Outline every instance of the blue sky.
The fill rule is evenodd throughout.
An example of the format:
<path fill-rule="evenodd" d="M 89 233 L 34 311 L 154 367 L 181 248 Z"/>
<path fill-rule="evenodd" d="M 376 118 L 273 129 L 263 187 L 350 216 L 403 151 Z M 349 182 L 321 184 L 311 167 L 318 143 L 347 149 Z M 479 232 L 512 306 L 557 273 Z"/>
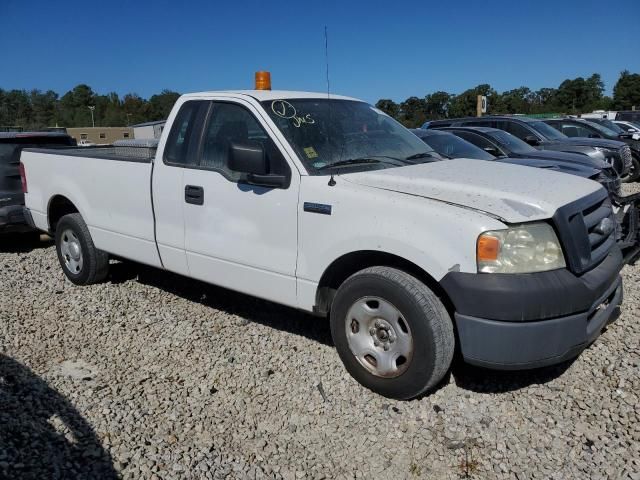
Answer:
<path fill-rule="evenodd" d="M 233 2 L 144 0 L 61 1 L 0 0 L 0 88 L 52 89 L 61 94 L 79 83 L 88 83 L 96 92 L 135 92 L 145 98 L 166 88 L 183 92 L 222 89 L 252 88 L 254 70 L 270 69 L 275 89 L 325 90 L 324 25 L 328 26 L 331 91 L 375 102 L 380 98 L 403 99 L 439 90 L 456 93 L 481 83 L 488 83 L 500 91 L 524 85 L 534 88 L 555 87 L 564 79 L 600 72 L 610 93 L 621 69 L 640 72 L 640 1 L 540 0 L 419 2 L 385 1 L 304 1 L 294 2 L 237 0 Z"/>

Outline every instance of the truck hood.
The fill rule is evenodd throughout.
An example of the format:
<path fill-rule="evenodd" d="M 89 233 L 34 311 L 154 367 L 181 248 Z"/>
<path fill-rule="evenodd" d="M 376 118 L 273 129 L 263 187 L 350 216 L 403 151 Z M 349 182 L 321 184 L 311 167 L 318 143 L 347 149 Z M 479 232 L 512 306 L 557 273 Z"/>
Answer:
<path fill-rule="evenodd" d="M 532 152 L 527 152 L 526 157 L 554 161 L 558 161 L 570 163 L 598 169 L 606 168 L 610 165 L 602 160 L 581 154 L 565 152 L 554 150 L 536 150 Z"/>
<path fill-rule="evenodd" d="M 573 137 L 568 137 L 568 138 L 556 141 L 547 141 L 542 143 L 548 146 L 558 146 L 564 144 L 595 147 L 602 147 L 617 150 L 625 143 L 621 141 L 601 138 Z"/>
<path fill-rule="evenodd" d="M 542 169 L 488 161 L 480 161 L 472 159 L 455 159 L 449 161 L 428 163 L 382 170 L 344 174 L 340 178 L 358 185 L 430 199 L 487 213 L 508 223 L 518 223 L 551 218 L 558 208 L 596 191 L 600 187 L 598 183 L 572 175 L 568 175 Z"/>
<path fill-rule="evenodd" d="M 579 176 L 585 178 L 590 178 L 598 175 L 601 169 L 594 168 L 594 167 L 576 163 L 554 159 L 555 160 L 549 160 L 538 158 L 514 158 L 507 157 L 496 159 L 497 162 L 545 169 Z M 588 159 L 589 157 L 583 156 Z"/>

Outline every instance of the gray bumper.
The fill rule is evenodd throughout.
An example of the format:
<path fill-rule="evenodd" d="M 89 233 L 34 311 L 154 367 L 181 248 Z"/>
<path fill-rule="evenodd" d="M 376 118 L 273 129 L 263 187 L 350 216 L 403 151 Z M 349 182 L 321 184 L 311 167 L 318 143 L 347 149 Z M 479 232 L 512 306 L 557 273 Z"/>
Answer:
<path fill-rule="evenodd" d="M 555 364 L 577 356 L 581 351 L 597 338 L 604 327 L 616 318 L 623 295 L 621 278 L 618 276 L 616 280 L 604 294 L 586 312 L 539 321 L 517 322 L 509 322 L 479 318 L 455 313 L 455 319 L 459 336 L 462 355 L 466 362 L 484 367 L 498 369 L 530 369 Z"/>

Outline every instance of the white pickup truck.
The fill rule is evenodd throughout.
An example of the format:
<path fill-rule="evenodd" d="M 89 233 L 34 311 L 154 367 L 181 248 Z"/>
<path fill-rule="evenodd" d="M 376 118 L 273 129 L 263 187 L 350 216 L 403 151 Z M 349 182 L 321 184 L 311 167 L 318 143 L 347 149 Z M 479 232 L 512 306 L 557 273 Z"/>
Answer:
<path fill-rule="evenodd" d="M 21 157 L 27 219 L 32 225 L 55 236 L 59 261 L 67 277 L 78 286 L 106 279 L 110 256 L 128 259 L 328 317 L 337 350 L 348 371 L 363 385 L 385 396 L 408 399 L 433 388 L 448 371 L 456 347 L 468 363 L 499 369 L 534 368 L 574 357 L 594 340 L 613 317 L 622 299 L 621 254 L 615 243 L 612 210 L 605 190 L 596 182 L 569 175 L 513 165 L 463 159 L 434 162 L 421 140 L 382 112 L 364 102 L 342 96 L 290 91 L 251 90 L 189 94 L 180 97 L 169 117 L 154 158 L 123 153 L 111 148 L 24 151 Z"/>

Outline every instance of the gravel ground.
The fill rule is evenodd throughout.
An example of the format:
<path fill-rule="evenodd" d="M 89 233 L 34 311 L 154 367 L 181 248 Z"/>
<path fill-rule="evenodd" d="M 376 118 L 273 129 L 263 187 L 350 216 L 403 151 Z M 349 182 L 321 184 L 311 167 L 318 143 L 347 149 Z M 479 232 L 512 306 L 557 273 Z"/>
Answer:
<path fill-rule="evenodd" d="M 331 343 L 327 322 L 287 308 L 130 263 L 114 264 L 108 283 L 79 289 L 65 280 L 50 242 L 28 245 L 6 241 L 0 251 L 0 478 L 381 478 L 461 478 L 556 479 L 579 478 L 640 479 L 640 370 L 638 310 L 640 306 L 640 266 L 624 268 L 625 301 L 620 318 L 574 362 L 531 372 L 493 372 L 458 364 L 435 393 L 410 402 L 389 401 L 362 388 L 345 372 Z"/>

